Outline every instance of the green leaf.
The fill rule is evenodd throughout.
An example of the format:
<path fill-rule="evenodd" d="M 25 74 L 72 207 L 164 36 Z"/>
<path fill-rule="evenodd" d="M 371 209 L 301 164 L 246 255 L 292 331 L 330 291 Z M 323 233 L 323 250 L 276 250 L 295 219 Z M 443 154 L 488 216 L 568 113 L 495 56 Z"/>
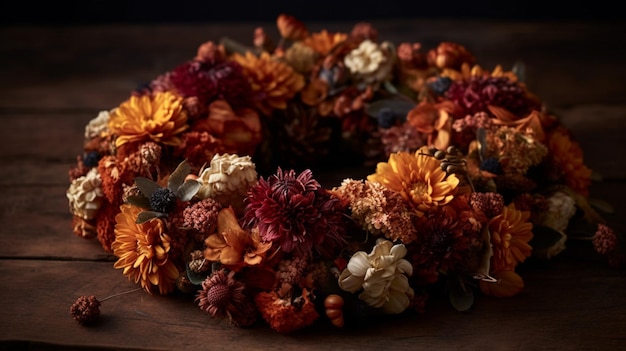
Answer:
<path fill-rule="evenodd" d="M 147 197 L 138 195 L 131 195 L 127 197 L 126 202 L 138 207 L 143 208 L 148 210 L 151 209 L 149 200 Z"/>
<path fill-rule="evenodd" d="M 178 192 L 178 188 L 182 185 L 185 179 L 189 174 L 191 170 L 190 164 L 186 161 L 182 161 L 177 167 L 170 176 L 168 180 L 168 189 L 169 189 L 176 194 Z"/>
<path fill-rule="evenodd" d="M 447 275 L 447 284 L 449 295 L 449 299 L 453 307 L 458 311 L 465 311 L 469 310 L 472 306 L 474 301 L 474 296 L 472 288 L 467 287 L 462 277 L 454 273 L 452 273 Z"/>
<path fill-rule="evenodd" d="M 137 224 L 141 224 L 146 222 L 155 218 L 162 218 L 167 217 L 167 215 L 163 213 L 154 211 L 143 211 L 139 213 L 137 218 L 136 221 Z"/>
<path fill-rule="evenodd" d="M 147 178 L 143 177 L 137 177 L 134 179 L 135 183 L 143 195 L 149 199 L 155 191 L 159 189 L 160 187 L 157 183 Z"/>
<path fill-rule="evenodd" d="M 190 201 L 196 194 L 200 188 L 202 184 L 195 180 L 188 180 L 179 187 L 177 191 L 177 197 L 182 201 Z"/>

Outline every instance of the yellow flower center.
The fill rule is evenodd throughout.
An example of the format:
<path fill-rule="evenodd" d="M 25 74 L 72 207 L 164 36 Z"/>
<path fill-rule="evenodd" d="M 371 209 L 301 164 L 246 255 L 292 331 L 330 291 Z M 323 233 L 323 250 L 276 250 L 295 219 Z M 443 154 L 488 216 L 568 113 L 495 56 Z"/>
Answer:
<path fill-rule="evenodd" d="M 410 183 L 409 192 L 410 198 L 412 199 L 413 203 L 418 204 L 424 202 L 424 199 L 428 197 L 429 190 L 429 186 L 426 182 L 422 181 L 417 181 L 411 184 Z"/>

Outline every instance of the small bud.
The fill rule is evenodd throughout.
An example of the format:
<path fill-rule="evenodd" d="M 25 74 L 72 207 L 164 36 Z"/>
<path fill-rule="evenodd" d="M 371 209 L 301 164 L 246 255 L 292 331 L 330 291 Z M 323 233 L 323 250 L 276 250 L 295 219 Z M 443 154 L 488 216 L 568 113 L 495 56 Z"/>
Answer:
<path fill-rule="evenodd" d="M 92 296 L 80 296 L 70 308 L 70 313 L 73 319 L 79 323 L 83 325 L 89 325 L 95 323 L 100 315 L 99 307 L 101 303 L 95 296 L 91 295 Z"/>
<path fill-rule="evenodd" d="M 439 150 L 438 150 L 434 152 L 434 156 L 436 159 L 441 160 L 445 158 L 446 156 L 446 152 Z"/>

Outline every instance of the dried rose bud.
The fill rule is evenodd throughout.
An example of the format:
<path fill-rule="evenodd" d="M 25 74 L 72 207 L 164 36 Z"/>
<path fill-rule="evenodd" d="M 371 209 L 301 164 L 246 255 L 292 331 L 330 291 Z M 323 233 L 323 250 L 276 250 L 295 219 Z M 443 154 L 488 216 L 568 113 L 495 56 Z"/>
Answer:
<path fill-rule="evenodd" d="M 95 296 L 91 295 L 92 296 L 80 296 L 76 301 L 70 308 L 70 313 L 73 319 L 74 319 L 79 323 L 83 325 L 87 325 L 92 324 L 97 321 L 100 314 L 99 307 L 101 303 Z"/>
<path fill-rule="evenodd" d="M 376 42 L 378 41 L 378 32 L 374 26 L 370 23 L 366 22 L 360 22 L 355 25 L 352 30 L 351 36 L 370 40 Z"/>
<path fill-rule="evenodd" d="M 195 59 L 196 60 L 204 62 L 211 63 L 219 62 L 225 60 L 224 48 L 217 44 L 212 41 L 208 41 L 198 46 L 197 53 Z"/>
<path fill-rule="evenodd" d="M 448 68 L 452 69 L 459 70 L 463 63 L 468 63 L 471 67 L 475 62 L 475 57 L 463 46 L 459 44 L 451 42 L 443 42 L 435 49 L 431 49 L 428 53 L 428 61 L 431 66 L 434 66 L 440 69 Z"/>
<path fill-rule="evenodd" d="M 296 41 L 297 40 L 302 40 L 308 36 L 308 31 L 304 24 L 292 16 L 284 14 L 280 14 L 277 19 L 277 27 L 280 33 L 283 38 Z"/>

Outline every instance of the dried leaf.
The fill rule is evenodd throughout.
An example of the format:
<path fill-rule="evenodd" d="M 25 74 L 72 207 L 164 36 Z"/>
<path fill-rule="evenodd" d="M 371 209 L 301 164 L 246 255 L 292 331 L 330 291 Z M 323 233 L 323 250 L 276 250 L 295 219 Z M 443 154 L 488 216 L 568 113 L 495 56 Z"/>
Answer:
<path fill-rule="evenodd" d="M 167 215 L 163 213 L 154 211 L 143 211 L 138 214 L 138 216 L 136 222 L 137 224 L 141 224 L 146 222 L 155 218 L 162 218 L 167 217 Z"/>
<path fill-rule="evenodd" d="M 592 198 L 588 198 L 588 201 L 591 206 L 605 213 L 609 214 L 613 214 L 615 213 L 615 209 L 614 208 L 611 204 L 606 201 L 600 199 Z"/>
<path fill-rule="evenodd" d="M 168 180 L 168 187 L 172 192 L 177 193 L 179 188 L 183 183 L 191 171 L 191 167 L 187 161 L 182 161 L 177 167 L 170 176 Z"/>
<path fill-rule="evenodd" d="M 447 279 L 447 285 L 449 293 L 449 299 L 452 305 L 456 310 L 461 311 L 465 311 L 469 310 L 472 306 L 474 301 L 474 295 L 472 289 L 468 288 L 465 283 L 462 277 L 456 274 L 448 274 Z"/>
<path fill-rule="evenodd" d="M 563 235 L 562 233 L 548 226 L 534 225 L 532 230 L 533 234 L 533 237 L 529 243 L 533 249 L 540 251 L 549 248 L 553 246 L 562 239 Z"/>
<path fill-rule="evenodd" d="M 208 274 L 209 273 L 198 273 L 191 270 L 187 264 L 186 274 L 190 282 L 195 285 L 201 285 L 202 283 L 206 278 Z"/>
<path fill-rule="evenodd" d="M 377 118 L 380 110 L 385 109 L 389 109 L 396 115 L 402 116 L 406 116 L 410 110 L 412 110 L 416 105 L 414 102 L 403 99 L 395 98 L 391 98 L 385 99 L 378 100 L 368 105 L 366 109 L 366 113 L 373 118 Z"/>
<path fill-rule="evenodd" d="M 485 151 L 487 147 L 486 134 L 486 130 L 482 127 L 477 129 L 477 133 L 476 135 L 478 144 L 478 148 L 480 160 L 482 162 L 484 162 L 485 155 Z"/>
<path fill-rule="evenodd" d="M 201 183 L 195 180 L 188 180 L 181 185 L 178 189 L 176 194 L 178 198 L 182 201 L 190 201 L 196 194 L 201 187 Z"/>
<path fill-rule="evenodd" d="M 525 63 L 521 61 L 518 61 L 513 65 L 512 72 L 518 77 L 519 81 L 524 82 L 526 81 L 526 67 Z"/>
<path fill-rule="evenodd" d="M 590 204 L 588 198 L 568 187 L 564 187 L 563 191 L 573 199 L 578 207 L 583 211 L 584 215 L 584 219 L 589 223 L 596 224 L 601 223 L 605 223 L 605 219 L 600 216 Z"/>
<path fill-rule="evenodd" d="M 483 245 L 482 250 L 480 254 L 480 262 L 473 275 L 473 278 L 490 282 L 494 282 L 497 280 L 490 276 L 490 261 L 493 254 L 493 248 L 492 248 L 490 232 L 488 226 L 485 226 L 482 231 L 481 236 L 481 240 Z"/>
<path fill-rule="evenodd" d="M 257 55 L 259 54 L 256 48 L 244 45 L 241 43 L 228 37 L 224 37 L 219 41 L 224 47 L 228 54 L 238 53 L 244 55 L 248 52 L 251 52 Z"/>
<path fill-rule="evenodd" d="M 144 177 L 137 177 L 134 179 L 135 183 L 143 195 L 149 199 L 155 191 L 159 189 L 160 187 L 157 183 L 152 180 L 149 179 Z"/>
<path fill-rule="evenodd" d="M 138 207 L 146 209 L 151 209 L 150 202 L 150 201 L 147 197 L 143 196 L 135 195 L 131 195 L 127 197 L 126 202 Z"/>

